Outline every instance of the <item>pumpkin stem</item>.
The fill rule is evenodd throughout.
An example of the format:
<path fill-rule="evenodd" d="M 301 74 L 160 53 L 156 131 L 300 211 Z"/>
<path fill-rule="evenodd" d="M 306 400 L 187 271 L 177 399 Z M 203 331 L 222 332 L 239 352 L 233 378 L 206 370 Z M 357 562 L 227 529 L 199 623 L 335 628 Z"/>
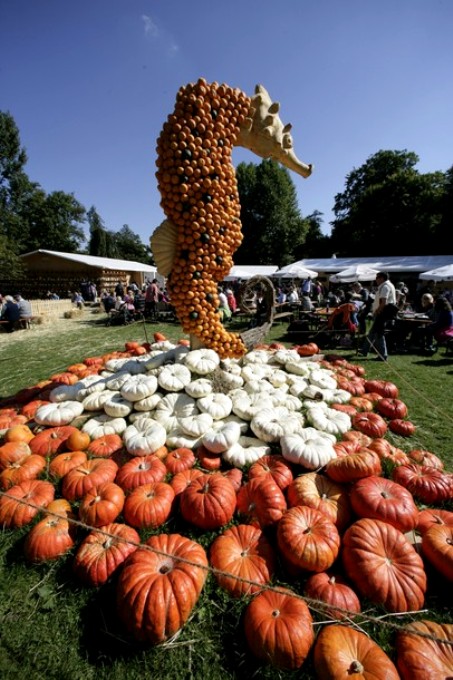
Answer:
<path fill-rule="evenodd" d="M 354 660 L 351 664 L 348 670 L 348 673 L 363 673 L 364 669 L 364 668 L 360 661 L 358 660 Z"/>
<path fill-rule="evenodd" d="M 276 609 L 277 610 L 273 610 L 271 616 L 274 618 L 276 618 L 280 616 L 280 610 Z"/>

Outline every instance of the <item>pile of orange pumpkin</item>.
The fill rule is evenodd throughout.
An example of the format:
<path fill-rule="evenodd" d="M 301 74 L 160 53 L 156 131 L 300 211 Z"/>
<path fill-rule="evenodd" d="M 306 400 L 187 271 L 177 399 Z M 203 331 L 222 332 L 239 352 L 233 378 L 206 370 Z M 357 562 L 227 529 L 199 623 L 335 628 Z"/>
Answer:
<path fill-rule="evenodd" d="M 93 440 L 74 423 L 58 427 L 38 427 L 32 418 L 56 385 L 70 384 L 90 374 L 100 374 L 109 358 L 145 356 L 151 347 L 128 342 L 125 351 L 88 359 L 43 382 L 19 392 L 0 411 L 0 525 L 10 530 L 30 526 L 23 550 L 31 563 L 55 559 L 70 551 L 74 556 L 74 575 L 88 586 L 99 587 L 117 575 L 117 611 L 127 630 L 139 640 L 155 644 L 168 640 L 186 623 L 196 603 L 211 568 L 218 583 L 232 598 L 246 597 L 244 625 L 249 650 L 265 662 L 282 669 L 299 669 L 310 653 L 319 679 L 356 676 L 410 679 L 453 676 L 453 626 L 422 619 L 401 629 L 396 638 L 396 666 L 373 640 L 349 624 L 360 612 L 363 597 L 390 612 L 415 612 L 422 608 L 431 579 L 443 581 L 450 589 L 453 578 L 453 513 L 440 507 L 453 497 L 453 479 L 434 452 L 414 449 L 405 452 L 384 438 L 388 428 L 406 438 L 415 431 L 393 382 L 366 379 L 363 368 L 334 357 L 318 362 L 335 374 L 338 385 L 353 395 L 348 403 L 333 406 L 349 414 L 353 425 L 335 444 L 336 457 L 314 472 L 288 462 L 277 446 L 245 470 L 225 465 L 220 455 L 201 446 L 193 450 L 183 447 L 171 450 L 162 446 L 149 455 L 129 456 L 120 434 L 105 435 Z M 177 512 L 189 527 L 216 533 L 208 554 L 195 540 L 165 531 L 165 522 Z M 313 610 L 332 620 L 315 636 Z M 276 573 L 283 573 L 291 588 L 271 587 Z M 140 531 L 146 529 L 156 533 L 141 545 Z"/>

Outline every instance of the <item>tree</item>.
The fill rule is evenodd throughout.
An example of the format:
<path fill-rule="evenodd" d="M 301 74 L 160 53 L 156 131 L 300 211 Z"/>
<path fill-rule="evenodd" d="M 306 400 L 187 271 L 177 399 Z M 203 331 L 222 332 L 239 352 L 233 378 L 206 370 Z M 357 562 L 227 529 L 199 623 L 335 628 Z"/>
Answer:
<path fill-rule="evenodd" d="M 302 218 L 297 203 L 296 190 L 287 170 L 272 160 L 264 160 L 259 165 L 240 163 L 236 172 L 241 205 L 241 214 L 243 241 L 234 257 L 235 264 L 274 264 L 281 266 L 294 261 L 294 252 L 305 240 L 307 225 Z"/>
<path fill-rule="evenodd" d="M 359 168 L 352 171 L 346 178 L 346 188 L 344 192 L 336 195 L 334 208 L 335 216 L 331 238 L 332 249 L 340 255 L 361 256 L 434 254 L 438 252 L 443 198 L 445 193 L 446 177 L 440 172 L 421 174 L 414 168 L 419 159 L 414 152 L 381 150 L 372 156 Z"/>
<path fill-rule="evenodd" d="M 48 195 L 38 184 L 30 180 L 24 169 L 27 159 L 25 149 L 21 146 L 19 132 L 12 115 L 0 111 L 0 233 L 6 240 L 9 252 L 22 253 L 42 248 L 71 252 L 77 251 L 86 237 L 80 225 L 85 219 L 85 209 L 75 198 L 73 194 L 67 194 L 62 191 L 55 191 Z"/>
<path fill-rule="evenodd" d="M 118 256 L 122 259 L 140 262 L 147 264 L 151 264 L 152 262 L 150 248 L 143 244 L 139 236 L 126 224 L 118 231 L 114 235 L 115 243 L 117 248 Z"/>
<path fill-rule="evenodd" d="M 317 210 L 303 219 L 306 225 L 306 238 L 304 244 L 296 248 L 294 253 L 296 261 L 306 258 L 322 257 L 330 257 L 332 251 L 330 237 L 322 233 L 321 225 L 323 213 Z"/>
<path fill-rule="evenodd" d="M 21 260 L 11 247 L 11 243 L 9 239 L 3 235 L 0 234 L 0 280 L 11 282 L 21 277 L 24 270 L 23 265 Z"/>
<path fill-rule="evenodd" d="M 97 212 L 95 206 L 91 206 L 87 213 L 87 217 L 90 229 L 90 236 L 88 250 L 90 255 L 113 258 L 119 257 L 115 240 L 115 236 L 113 232 L 109 231 L 105 228 L 103 220 Z"/>

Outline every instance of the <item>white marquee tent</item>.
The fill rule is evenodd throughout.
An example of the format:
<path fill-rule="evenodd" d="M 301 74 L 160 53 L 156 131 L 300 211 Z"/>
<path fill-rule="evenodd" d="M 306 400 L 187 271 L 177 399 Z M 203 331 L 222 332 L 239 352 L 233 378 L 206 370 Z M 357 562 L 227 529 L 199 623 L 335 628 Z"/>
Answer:
<path fill-rule="evenodd" d="M 445 266 L 436 268 L 422 273 L 418 277 L 423 280 L 442 281 L 453 281 L 453 263 Z"/>

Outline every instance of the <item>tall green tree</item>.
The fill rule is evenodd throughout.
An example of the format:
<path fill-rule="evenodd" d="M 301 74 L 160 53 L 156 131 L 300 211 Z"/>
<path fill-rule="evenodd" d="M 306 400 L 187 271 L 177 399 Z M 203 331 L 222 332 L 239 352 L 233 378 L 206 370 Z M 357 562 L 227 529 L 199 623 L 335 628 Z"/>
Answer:
<path fill-rule="evenodd" d="M 126 223 L 119 231 L 114 234 L 115 243 L 117 248 L 118 256 L 122 259 L 139 262 L 147 264 L 152 264 L 150 248 L 145 245 L 141 240 L 139 235 L 134 232 Z"/>
<path fill-rule="evenodd" d="M 319 258 L 330 257 L 332 253 L 330 237 L 322 233 L 323 213 L 315 209 L 313 213 L 304 218 L 304 222 L 306 226 L 306 235 L 305 242 L 300 246 L 295 249 L 295 257 L 296 261 L 306 258 Z"/>
<path fill-rule="evenodd" d="M 332 248 L 338 255 L 361 256 L 435 254 L 439 252 L 439 238 L 441 234 L 442 203 L 445 192 L 446 178 L 443 172 L 420 174 L 415 167 L 419 159 L 414 152 L 382 150 L 372 156 L 360 167 L 347 175 L 345 191 L 336 195 L 334 209 L 335 217 L 331 236 Z"/>
<path fill-rule="evenodd" d="M 119 255 L 115 239 L 115 234 L 111 231 L 107 230 L 102 219 L 96 210 L 95 206 L 91 206 L 87 213 L 87 217 L 89 225 L 90 233 L 88 251 L 90 255 L 113 258 L 119 257 Z"/>
<path fill-rule="evenodd" d="M 25 171 L 27 159 L 26 151 L 21 145 L 19 131 L 11 114 L 0 112 L 0 233 L 7 241 L 9 250 L 18 254 L 42 248 L 76 253 L 85 239 L 82 224 L 85 218 L 85 209 L 75 198 L 73 194 L 68 194 L 62 191 L 55 191 L 48 195 L 37 183 L 31 181 Z"/>
<path fill-rule="evenodd" d="M 241 205 L 241 214 L 243 241 L 234 256 L 235 264 L 272 264 L 283 266 L 293 261 L 296 249 L 303 244 L 308 226 L 304 221 L 298 208 L 296 190 L 288 171 L 273 160 L 263 160 L 259 165 L 240 163 L 236 172 Z"/>

